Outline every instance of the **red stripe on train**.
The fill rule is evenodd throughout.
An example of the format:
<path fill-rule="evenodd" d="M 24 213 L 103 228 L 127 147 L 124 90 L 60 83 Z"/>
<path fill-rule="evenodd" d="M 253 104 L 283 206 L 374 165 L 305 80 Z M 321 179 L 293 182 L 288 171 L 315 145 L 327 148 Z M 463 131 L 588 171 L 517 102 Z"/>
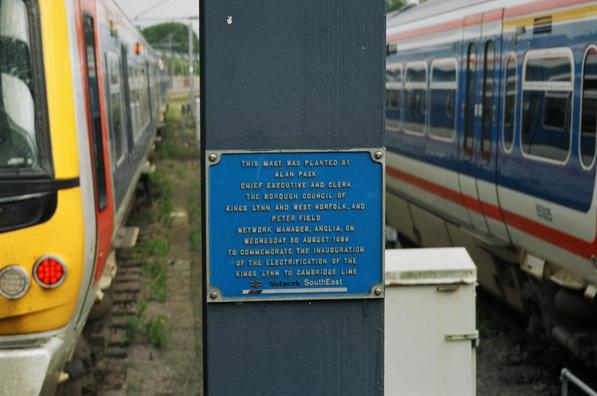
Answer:
<path fill-rule="evenodd" d="M 590 242 L 585 241 L 576 237 L 517 214 L 500 208 L 490 203 L 481 201 L 476 198 L 466 195 L 460 193 L 416 176 L 388 166 L 386 166 L 386 173 L 390 176 L 445 199 L 493 219 L 504 223 L 536 238 L 557 246 L 569 252 L 589 260 L 594 253 L 594 246 L 597 242 L 597 240 Z"/>

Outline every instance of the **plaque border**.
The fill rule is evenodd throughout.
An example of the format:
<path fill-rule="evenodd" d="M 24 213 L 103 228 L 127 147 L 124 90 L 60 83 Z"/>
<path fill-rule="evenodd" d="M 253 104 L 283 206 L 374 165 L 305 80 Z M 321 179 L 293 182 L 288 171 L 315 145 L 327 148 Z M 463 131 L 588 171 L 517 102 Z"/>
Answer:
<path fill-rule="evenodd" d="M 206 235 L 204 235 L 205 241 L 205 253 L 206 261 L 204 266 L 205 276 L 205 300 L 208 304 L 219 303 L 281 301 L 302 301 L 335 300 L 381 299 L 385 298 L 385 233 L 386 199 L 385 193 L 386 187 L 386 160 L 387 154 L 385 146 L 375 148 L 333 149 L 324 150 L 309 149 L 273 150 L 205 150 L 204 166 L 206 178 L 205 183 L 205 202 L 206 208 L 205 213 Z M 311 296 L 303 294 L 295 296 L 275 295 L 257 295 L 253 297 L 225 297 L 217 287 L 212 287 L 210 280 L 211 267 L 210 244 L 210 182 L 210 168 L 219 164 L 223 155 L 232 154 L 295 154 L 297 153 L 369 153 L 372 161 L 379 163 L 382 167 L 381 188 L 382 207 L 381 216 L 381 277 L 380 284 L 372 285 L 368 294 L 359 294 L 320 296 Z M 381 158 L 376 157 L 381 153 Z"/>

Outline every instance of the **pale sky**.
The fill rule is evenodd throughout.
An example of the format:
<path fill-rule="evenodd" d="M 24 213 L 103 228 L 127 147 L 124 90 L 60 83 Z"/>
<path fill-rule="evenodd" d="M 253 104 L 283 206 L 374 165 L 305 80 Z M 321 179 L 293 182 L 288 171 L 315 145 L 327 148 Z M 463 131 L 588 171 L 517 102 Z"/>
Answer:
<path fill-rule="evenodd" d="M 139 26 L 144 27 L 156 24 L 173 21 L 188 24 L 189 20 L 185 18 L 199 15 L 199 0 L 115 0 L 134 23 Z M 193 20 L 194 29 L 198 35 L 199 32 L 199 20 Z"/>

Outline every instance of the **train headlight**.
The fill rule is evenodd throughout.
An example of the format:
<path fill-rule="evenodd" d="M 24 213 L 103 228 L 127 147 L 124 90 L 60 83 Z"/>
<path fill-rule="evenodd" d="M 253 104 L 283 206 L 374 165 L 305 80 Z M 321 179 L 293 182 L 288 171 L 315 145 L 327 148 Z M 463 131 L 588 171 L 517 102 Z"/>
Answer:
<path fill-rule="evenodd" d="M 55 257 L 48 257 L 50 256 L 41 258 L 37 261 L 33 269 L 33 275 L 35 280 L 42 288 L 51 289 L 58 287 L 63 283 L 66 277 L 66 268 L 62 260 Z"/>
<path fill-rule="evenodd" d="M 12 300 L 18 299 L 24 296 L 30 288 L 30 279 L 28 273 L 21 267 L 15 265 L 4 268 L 0 272 L 0 296 Z"/>

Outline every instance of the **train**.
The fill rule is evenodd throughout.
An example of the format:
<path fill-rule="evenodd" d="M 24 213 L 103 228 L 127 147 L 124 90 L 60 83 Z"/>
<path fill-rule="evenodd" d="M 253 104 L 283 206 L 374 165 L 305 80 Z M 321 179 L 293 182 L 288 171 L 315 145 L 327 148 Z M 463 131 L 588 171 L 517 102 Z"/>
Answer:
<path fill-rule="evenodd" d="M 133 200 L 137 183 L 148 168 L 147 160 L 164 117 L 168 78 L 163 62 L 113 0 L 1 0 L 0 5 L 0 191 L 0 351 L 0 395 L 25 395 L 52 394 L 71 377 L 68 367 L 90 313 L 97 307 L 116 272 L 114 240 L 124 228 L 124 220 Z"/>
<path fill-rule="evenodd" d="M 590 364 L 597 364 L 597 199 L 596 186 L 597 76 L 597 2 L 585 0 L 431 0 L 387 16 L 386 107 L 387 184 L 386 189 L 387 221 L 403 244 L 419 246 L 465 246 L 478 266 L 479 284 L 487 291 L 526 316 L 530 334 L 549 336 Z"/>

